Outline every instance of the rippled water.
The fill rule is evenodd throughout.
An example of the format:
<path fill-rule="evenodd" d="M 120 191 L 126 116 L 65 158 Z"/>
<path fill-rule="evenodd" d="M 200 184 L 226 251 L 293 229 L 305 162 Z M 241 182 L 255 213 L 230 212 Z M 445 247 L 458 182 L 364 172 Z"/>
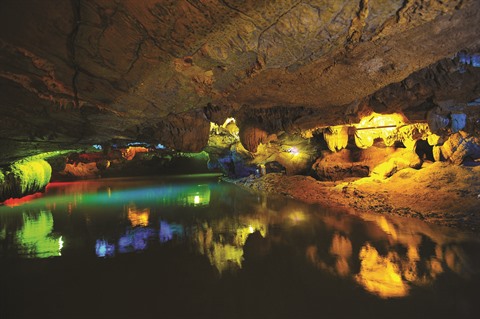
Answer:
<path fill-rule="evenodd" d="M 352 216 L 284 198 L 251 193 L 207 176 L 160 178 L 112 179 L 50 184 L 46 193 L 29 201 L 12 201 L 0 207 L 0 218 L 1 318 L 199 318 L 203 317 L 236 318 L 367 318 L 474 318 L 479 317 L 480 241 L 478 236 L 429 225 L 413 219 L 395 219 L 377 215 Z"/>

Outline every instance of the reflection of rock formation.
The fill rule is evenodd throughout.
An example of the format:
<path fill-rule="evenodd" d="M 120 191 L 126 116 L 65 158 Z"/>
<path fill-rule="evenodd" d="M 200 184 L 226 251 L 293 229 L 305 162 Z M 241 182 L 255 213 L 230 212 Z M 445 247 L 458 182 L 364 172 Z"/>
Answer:
<path fill-rule="evenodd" d="M 253 218 L 247 216 L 243 216 L 237 221 L 228 219 L 220 220 L 210 224 L 206 223 L 197 228 L 197 233 L 193 238 L 197 246 L 200 253 L 206 255 L 209 259 L 212 265 L 216 267 L 220 273 L 228 269 L 232 270 L 241 268 L 243 259 L 243 247 L 249 235 L 257 231 L 265 238 L 267 231 L 267 224 L 263 219 Z"/>
<path fill-rule="evenodd" d="M 132 204 L 127 207 L 128 213 L 128 219 L 130 220 L 132 227 L 135 227 L 140 226 L 144 227 L 148 226 L 149 222 L 150 208 L 139 209 L 134 205 L 136 204 Z"/>
<path fill-rule="evenodd" d="M 118 251 L 121 253 L 126 253 L 145 250 L 147 248 L 149 240 L 155 236 L 155 231 L 151 228 L 137 228 L 133 229 L 128 229 L 124 236 L 120 237 L 118 241 Z"/>
<path fill-rule="evenodd" d="M 352 249 L 352 243 L 349 235 L 345 235 L 353 232 L 355 228 L 338 220 L 325 219 L 330 228 L 335 229 L 328 255 L 322 255 L 319 247 L 313 245 L 306 247 L 306 258 L 318 268 L 343 277 L 350 277 L 365 288 L 365 290 L 382 298 L 401 297 L 408 295 L 412 287 L 431 285 L 441 273 L 452 272 L 459 276 L 469 278 L 474 272 L 470 260 L 462 249 L 460 243 L 465 239 L 464 235 L 452 232 L 440 232 L 429 226 L 420 224 L 416 222 L 408 223 L 405 219 L 398 223 L 378 215 L 363 215 L 362 217 L 372 223 L 367 230 L 369 241 L 353 243 L 357 250 Z M 425 242 L 434 242 L 434 250 L 428 251 L 424 250 Z M 360 264 L 358 273 L 354 272 L 352 265 L 357 264 L 357 257 Z M 335 257 L 332 263 L 331 255 Z"/>
<path fill-rule="evenodd" d="M 179 238 L 183 238 L 184 236 L 184 229 L 183 225 L 172 223 L 168 223 L 165 221 L 160 221 L 160 224 L 159 239 L 161 243 L 167 242 L 173 239 L 175 236 Z"/>
<path fill-rule="evenodd" d="M 95 251 L 97 256 L 100 257 L 113 257 L 115 254 L 115 245 L 113 244 L 108 243 L 108 241 L 104 240 L 97 240 L 95 246 Z"/>
<path fill-rule="evenodd" d="M 53 217 L 51 211 L 40 211 L 39 213 L 34 215 L 23 212 L 23 226 L 21 230 L 16 233 L 16 238 L 19 248 L 19 254 L 26 257 L 33 258 L 44 258 L 56 256 L 61 256 L 61 250 L 63 246 L 63 241 L 62 236 L 56 236 L 52 234 L 53 230 Z"/>
<path fill-rule="evenodd" d="M 359 258 L 361 261 L 361 265 L 360 272 L 354 277 L 366 290 L 383 298 L 390 297 L 402 297 L 408 295 L 408 287 L 402 278 L 400 267 L 394 262 L 399 258 L 395 253 L 391 252 L 385 257 L 379 255 L 376 249 L 371 246 L 367 243 L 360 251 Z"/>

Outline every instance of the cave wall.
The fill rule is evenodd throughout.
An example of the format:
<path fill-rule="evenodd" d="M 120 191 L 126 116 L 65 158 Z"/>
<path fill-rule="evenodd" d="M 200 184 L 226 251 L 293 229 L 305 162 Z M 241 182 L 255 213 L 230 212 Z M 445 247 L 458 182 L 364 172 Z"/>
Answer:
<path fill-rule="evenodd" d="M 96 143 L 138 140 L 163 143 L 182 151 L 197 151 L 206 145 L 208 120 L 220 123 L 225 116 L 239 115 L 239 127 L 254 127 L 270 134 L 281 130 L 292 131 L 344 123 L 358 117 L 360 101 L 370 100 L 375 108 L 407 110 L 420 119 L 427 109 L 421 102 L 449 99 L 451 66 L 449 59 L 462 50 L 476 50 L 480 44 L 479 33 L 480 3 L 474 0 L 430 1 L 358 0 L 263 1 L 249 0 L 240 2 L 227 0 L 199 1 L 177 0 L 120 1 L 76 0 L 59 2 L 54 0 L 30 1 L 3 0 L 0 4 L 0 109 L 2 113 L 0 120 L 1 165 L 26 156 L 50 150 L 82 147 Z M 470 94 L 460 89 L 452 93 L 453 100 L 460 96 L 464 100 L 478 91 L 478 76 L 467 73 L 452 79 L 457 83 L 468 83 L 457 78 L 468 77 Z M 402 95 L 411 94 L 415 96 L 400 105 Z M 450 75 L 432 91 L 444 72 Z M 409 75 L 417 70 L 417 80 L 407 81 Z M 419 83 L 424 88 L 419 92 L 412 83 Z"/>

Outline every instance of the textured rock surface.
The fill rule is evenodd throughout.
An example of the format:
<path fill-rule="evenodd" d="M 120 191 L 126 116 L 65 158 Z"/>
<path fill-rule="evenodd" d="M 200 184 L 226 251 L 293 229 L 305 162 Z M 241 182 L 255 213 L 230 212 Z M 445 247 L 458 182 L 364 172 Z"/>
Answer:
<path fill-rule="evenodd" d="M 306 176 L 287 176 L 279 174 L 268 174 L 261 178 L 255 179 L 238 179 L 237 184 L 256 190 L 276 194 L 283 194 L 310 203 L 319 203 L 326 206 L 343 207 L 353 213 L 364 212 L 371 212 L 380 214 L 414 217 L 428 222 L 465 229 L 477 232 L 480 228 L 480 217 L 478 210 L 480 187 L 480 166 L 470 167 L 450 165 L 446 163 L 435 163 L 427 165 L 424 163 L 421 169 L 405 169 L 389 178 L 381 181 L 371 178 L 366 178 L 353 182 L 346 182 L 338 184 L 331 182 L 321 182 Z"/>
<path fill-rule="evenodd" d="M 36 159 L 28 161 L 18 161 L 9 166 L 4 170 L 0 170 L 0 203 L 10 198 L 18 198 L 27 195 L 33 194 L 44 190 L 47 185 L 50 181 L 52 170 L 51 166 L 44 159 Z"/>
<path fill-rule="evenodd" d="M 321 157 L 317 159 L 312 168 L 320 180 L 331 180 L 335 181 L 344 180 L 348 178 L 358 178 L 370 176 L 374 176 L 378 178 L 385 178 L 389 177 L 398 171 L 408 167 L 417 168 L 421 168 L 422 162 L 415 152 L 402 148 L 395 149 L 390 147 L 386 148 L 382 148 L 374 146 L 364 150 L 356 150 L 344 149 L 335 153 L 324 151 Z"/>
<path fill-rule="evenodd" d="M 443 157 L 448 160 L 452 163 L 458 165 L 462 164 L 466 160 L 475 160 L 480 158 L 480 143 L 479 139 L 469 135 L 461 131 L 450 136 L 448 140 L 440 147 L 441 153 Z"/>
<path fill-rule="evenodd" d="M 406 149 L 404 150 L 400 150 L 394 154 L 390 155 L 384 162 L 374 168 L 371 174 L 372 178 L 377 178 L 384 179 L 390 177 L 399 171 L 404 169 L 409 168 L 419 169 L 422 165 L 422 161 L 419 157 L 415 152 L 411 150 Z"/>
<path fill-rule="evenodd" d="M 279 117 L 263 118 L 258 128 L 272 134 L 271 128 L 308 128 L 340 124 L 358 115 L 360 101 L 389 85 L 394 86 L 369 98 L 376 101 L 374 110 L 389 108 L 407 110 L 421 118 L 429 107 L 450 98 L 466 102 L 478 96 L 478 71 L 471 66 L 456 68 L 448 59 L 438 65 L 448 69 L 440 70 L 434 63 L 457 53 L 474 51 L 480 46 L 480 3 L 475 0 L 429 1 L 360 0 L 258 1 L 127 0 L 116 2 L 106 0 L 30 1 L 3 0 L 0 5 L 0 110 L 1 164 L 27 155 L 49 150 L 112 141 L 148 139 L 185 151 L 199 150 L 206 145 L 208 118 L 220 123 L 227 115 L 239 112 L 253 116 L 258 108 L 292 108 L 294 112 L 282 111 L 281 123 L 275 122 Z M 387 99 L 406 88 L 413 93 L 412 99 L 392 98 L 400 102 L 392 105 Z M 411 81 L 405 81 L 415 70 L 421 72 Z M 465 83 L 471 83 L 465 88 L 443 90 Z M 426 99 L 434 103 L 421 104 Z M 450 74 L 444 79 L 443 72 Z"/>

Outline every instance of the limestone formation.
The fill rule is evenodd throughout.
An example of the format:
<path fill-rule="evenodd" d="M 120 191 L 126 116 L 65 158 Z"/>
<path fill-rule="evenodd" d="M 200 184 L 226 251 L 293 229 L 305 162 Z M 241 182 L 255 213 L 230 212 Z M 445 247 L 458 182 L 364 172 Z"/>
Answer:
<path fill-rule="evenodd" d="M 445 143 L 440 148 L 442 157 L 454 164 L 459 165 L 463 163 L 464 161 L 469 160 L 471 161 L 480 158 L 480 140 L 476 137 L 470 136 L 465 132 L 461 131 L 451 135 Z"/>
<path fill-rule="evenodd" d="M 6 168 L 4 170 L 0 169 L 0 203 L 10 198 L 17 198 L 43 191 L 50 181 L 52 170 L 50 165 L 44 159 L 34 159 L 30 160 L 25 160 L 16 162 L 10 165 Z"/>
<path fill-rule="evenodd" d="M 422 165 L 422 161 L 414 151 L 408 149 L 397 152 L 386 159 L 386 161 L 375 167 L 372 171 L 371 176 L 374 178 L 384 179 L 390 177 L 397 172 L 404 169 L 408 168 L 412 168 L 419 169 Z"/>
<path fill-rule="evenodd" d="M 346 147 L 348 143 L 348 127 L 346 126 L 333 126 L 328 128 L 328 129 L 324 131 L 324 138 L 330 151 L 335 152 L 340 150 Z"/>
<path fill-rule="evenodd" d="M 478 98 L 480 74 L 476 57 L 480 44 L 480 3 L 475 0 L 431 1 L 355 1 L 319 0 L 297 1 L 216 0 L 210 1 L 128 0 L 115 2 L 90 0 L 59 1 L 49 0 L 32 2 L 5 0 L 0 5 L 0 108 L 2 112 L 0 119 L 0 164 L 5 165 L 23 157 L 57 149 L 84 148 L 93 144 L 143 140 L 150 143 L 160 143 L 181 151 L 198 151 L 207 145 L 209 121 L 220 124 L 229 116 L 240 115 L 239 126 L 251 132 L 239 133 L 246 148 L 253 152 L 266 134 L 291 133 L 349 123 L 359 118 L 359 105 L 363 103 L 378 113 L 404 112 L 411 120 L 425 119 L 426 112 L 448 100 L 455 106 Z M 467 115 L 466 130 L 473 130 L 478 126 L 474 117 L 461 110 L 455 110 Z"/>

